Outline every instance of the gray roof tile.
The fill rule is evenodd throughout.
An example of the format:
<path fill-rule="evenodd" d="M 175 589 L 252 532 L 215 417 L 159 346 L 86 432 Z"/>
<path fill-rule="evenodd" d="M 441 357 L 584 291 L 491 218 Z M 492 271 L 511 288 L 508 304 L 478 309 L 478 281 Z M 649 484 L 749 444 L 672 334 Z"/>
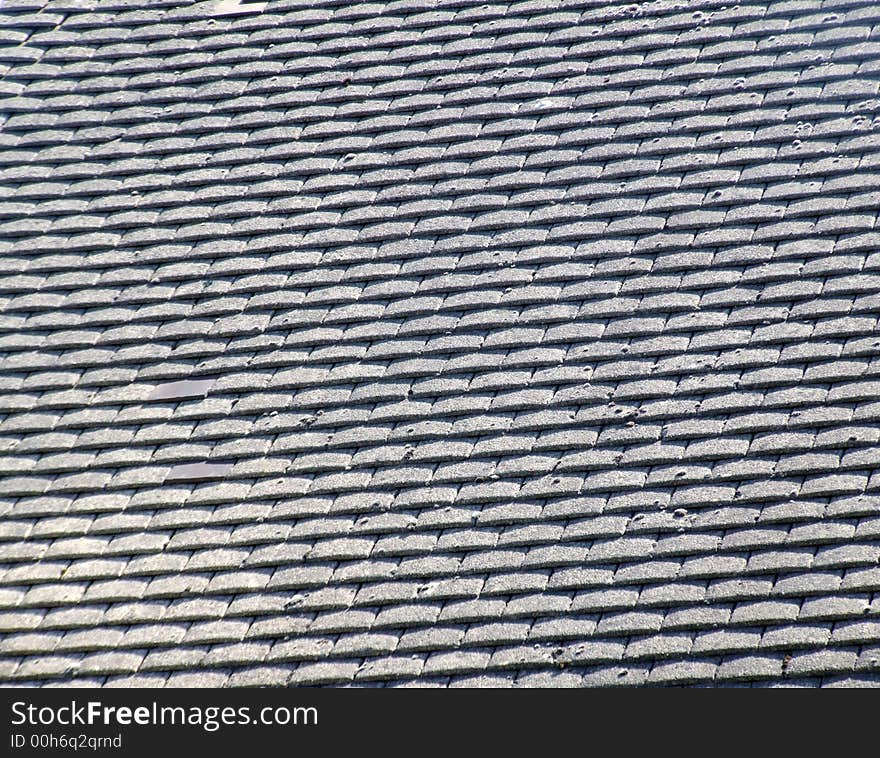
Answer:
<path fill-rule="evenodd" d="M 15 45 L 6 51 L 0 223 L 11 241 L 0 249 L 0 494 L 0 603 L 12 664 L 0 668 L 0 681 L 52 684 L 243 686 L 297 684 L 540 686 L 695 684 L 854 686 L 878 681 L 868 653 L 876 647 L 877 436 L 875 180 L 878 142 L 871 130 L 877 49 L 867 41 L 878 14 L 865 4 L 827 18 L 805 3 L 700 13 L 655 7 L 648 32 L 613 4 L 553 13 L 529 4 L 445 8 L 307 7 L 238 18 L 239 30 L 209 30 L 204 8 L 132 5 L 101 11 L 21 7 L 0 21 Z M 807 47 L 818 40 L 832 64 L 816 67 Z"/>

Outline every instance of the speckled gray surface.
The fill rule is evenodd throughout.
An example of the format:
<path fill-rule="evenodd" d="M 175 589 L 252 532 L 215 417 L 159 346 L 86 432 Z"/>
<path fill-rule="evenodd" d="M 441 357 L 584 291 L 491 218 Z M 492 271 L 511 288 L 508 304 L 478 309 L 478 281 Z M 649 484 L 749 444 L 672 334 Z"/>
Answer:
<path fill-rule="evenodd" d="M 435 685 L 560 686 L 679 684 L 767 686 L 880 685 L 880 232 L 880 7 L 875 0 L 491 3 L 450 0 L 353 3 L 274 0 L 246 15 L 218 15 L 213 3 L 4 0 L 0 22 L 0 682 L 42 686 Z"/>

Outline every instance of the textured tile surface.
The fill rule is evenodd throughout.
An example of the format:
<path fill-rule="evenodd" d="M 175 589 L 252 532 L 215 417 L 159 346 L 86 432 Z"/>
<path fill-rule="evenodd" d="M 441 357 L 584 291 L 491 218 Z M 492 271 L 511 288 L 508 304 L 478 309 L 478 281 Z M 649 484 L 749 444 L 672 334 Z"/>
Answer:
<path fill-rule="evenodd" d="M 155 0 L 5 0 L 0 17 L 0 681 L 7 684 L 145 686 L 353 685 L 374 686 L 880 685 L 880 44 L 880 9 L 874 0 L 808 0 L 732 5 L 727 0 L 522 2 L 273 0 L 252 4 Z"/>

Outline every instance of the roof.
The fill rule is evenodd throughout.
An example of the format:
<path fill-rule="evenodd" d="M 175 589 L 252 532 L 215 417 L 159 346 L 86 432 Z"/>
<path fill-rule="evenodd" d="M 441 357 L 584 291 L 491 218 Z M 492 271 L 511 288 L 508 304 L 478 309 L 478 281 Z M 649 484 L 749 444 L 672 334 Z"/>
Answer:
<path fill-rule="evenodd" d="M 123 0 L 6 0 L 0 16 L 0 361 L 0 680 L 6 684 L 139 686 L 334 685 L 880 685 L 880 233 L 880 8 L 874 0 L 784 0 L 770 3 L 410 0 L 369 3 L 291 0 L 252 4 Z"/>

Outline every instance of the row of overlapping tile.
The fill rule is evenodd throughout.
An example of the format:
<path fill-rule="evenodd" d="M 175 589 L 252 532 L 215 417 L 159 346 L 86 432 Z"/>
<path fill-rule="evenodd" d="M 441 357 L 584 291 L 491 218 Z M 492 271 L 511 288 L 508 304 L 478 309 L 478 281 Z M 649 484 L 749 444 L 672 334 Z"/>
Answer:
<path fill-rule="evenodd" d="M 0 171 L 0 314 L 1 678 L 23 684 L 569 684 L 724 683 L 877 684 L 880 670 L 880 476 L 877 196 L 878 12 L 871 2 L 790 2 L 760 6 L 564 3 L 552 14 L 541 4 L 396 3 L 384 5 L 272 3 L 259 15 L 209 20 L 207 4 L 90 13 L 69 5 L 10 4 L 0 23 L 5 35 Z"/>

